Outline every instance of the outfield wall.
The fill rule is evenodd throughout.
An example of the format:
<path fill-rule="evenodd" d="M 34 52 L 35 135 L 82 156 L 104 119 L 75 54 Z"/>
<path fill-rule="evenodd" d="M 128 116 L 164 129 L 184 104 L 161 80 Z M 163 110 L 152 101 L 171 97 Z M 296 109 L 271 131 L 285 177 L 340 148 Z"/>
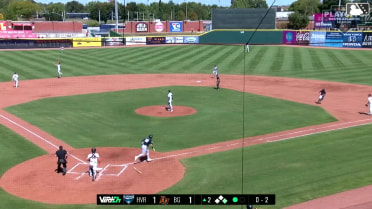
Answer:
<path fill-rule="evenodd" d="M 21 48 L 48 48 L 71 47 L 96 47 L 134 45 L 147 45 L 170 44 L 238 44 L 265 45 L 298 45 L 307 46 L 330 47 L 359 48 L 372 48 L 372 32 L 358 32 L 318 31 L 301 31 L 287 30 L 283 31 L 273 30 L 262 30 L 258 31 L 250 30 L 233 30 L 229 31 L 223 30 L 216 30 L 201 35 L 187 36 L 174 36 L 170 35 L 164 36 L 145 36 L 101 38 L 97 37 L 62 39 L 8 39 L 0 40 L 0 49 Z"/>

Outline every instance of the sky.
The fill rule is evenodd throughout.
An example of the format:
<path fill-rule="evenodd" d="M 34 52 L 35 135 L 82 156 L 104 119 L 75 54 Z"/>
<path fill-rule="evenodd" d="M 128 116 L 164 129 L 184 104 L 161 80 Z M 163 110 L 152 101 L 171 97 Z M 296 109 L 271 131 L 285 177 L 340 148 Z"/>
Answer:
<path fill-rule="evenodd" d="M 231 5 L 231 0 L 173 0 L 174 3 L 177 4 L 185 2 L 192 2 L 201 3 L 207 5 L 212 5 L 214 4 L 220 6 L 225 6 L 227 7 Z M 126 3 L 131 2 L 150 4 L 154 2 L 159 2 L 159 0 L 125 0 L 126 2 Z M 64 3 L 72 1 L 73 0 L 35 0 L 35 2 L 42 3 L 48 3 L 52 2 L 54 3 L 59 2 Z M 275 0 L 275 1 L 274 5 L 288 5 L 295 1 L 296 0 Z M 76 0 L 79 2 L 84 5 L 91 1 L 97 1 L 95 0 Z M 266 1 L 269 7 L 273 2 L 274 0 L 266 0 Z M 117 1 L 123 4 L 124 0 L 119 0 Z M 169 0 L 162 0 L 162 2 L 169 2 Z M 103 2 L 109 0 L 97 0 Z"/>

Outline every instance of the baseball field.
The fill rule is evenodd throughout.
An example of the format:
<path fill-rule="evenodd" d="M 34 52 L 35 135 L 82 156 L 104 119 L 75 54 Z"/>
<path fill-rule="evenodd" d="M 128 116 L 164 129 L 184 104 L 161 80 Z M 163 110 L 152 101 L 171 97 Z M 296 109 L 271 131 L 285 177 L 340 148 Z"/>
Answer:
<path fill-rule="evenodd" d="M 366 115 L 367 94 L 372 93 L 371 66 L 372 50 L 352 50 L 274 46 L 251 46 L 251 52 L 246 53 L 243 46 L 184 45 L 142 47 L 0 51 L 0 139 L 1 208 L 67 209 L 78 208 L 115 208 L 119 206 L 96 206 L 97 193 L 138 194 L 162 193 L 167 194 L 240 194 L 276 194 L 276 206 L 254 206 L 258 208 L 284 208 L 333 194 L 372 185 L 372 170 L 370 164 L 372 157 L 370 135 L 372 116 Z M 91 147 L 96 147 L 102 158 L 102 169 L 96 182 L 92 182 L 86 172 L 86 159 Z M 139 153 L 141 140 L 152 133 L 156 152 L 151 151 L 150 155 L 155 161 L 133 164 L 134 156 Z M 68 173 L 64 176 L 55 173 L 56 163 L 55 151 L 60 144 L 69 152 Z M 340 206 L 334 203 L 310 206 L 306 208 L 368 208 L 372 202 L 367 200 L 352 200 Z M 165 111 L 168 89 L 174 93 L 174 113 Z M 221 79 L 220 90 L 216 90 L 212 70 L 214 65 L 218 66 Z M 20 88 L 14 88 L 10 78 L 14 71 L 20 75 Z M 321 88 L 327 89 L 327 95 L 321 105 L 315 103 Z M 55 64 L 56 60 L 61 60 L 63 77 L 58 80 Z M 174 206 L 181 209 L 212 208 L 216 206 Z M 160 208 L 165 206 L 124 206 L 137 209 Z M 222 208 L 245 208 L 242 206 L 217 206 Z"/>

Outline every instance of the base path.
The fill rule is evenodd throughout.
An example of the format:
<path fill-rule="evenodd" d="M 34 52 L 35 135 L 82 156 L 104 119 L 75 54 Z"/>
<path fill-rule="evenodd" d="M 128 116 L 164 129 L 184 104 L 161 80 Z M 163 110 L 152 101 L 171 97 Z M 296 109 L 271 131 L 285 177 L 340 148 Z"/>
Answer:
<path fill-rule="evenodd" d="M 327 95 L 321 106 L 336 118 L 337 122 L 302 128 L 237 140 L 213 144 L 165 153 L 152 153 L 153 162 L 133 163 L 133 157 L 141 150 L 132 148 L 96 148 L 103 157 L 104 161 L 97 181 L 91 182 L 86 172 L 88 168 L 85 159 L 90 149 L 75 149 L 40 129 L 1 109 L 6 107 L 44 98 L 143 88 L 148 88 L 164 86 L 202 86 L 215 87 L 215 80 L 210 78 L 210 74 L 146 74 L 144 75 L 115 75 L 76 77 L 65 77 L 61 79 L 45 79 L 20 81 L 20 88 L 14 88 L 11 82 L 0 83 L 0 88 L 2 92 L 0 96 L 0 123 L 44 149 L 50 154 L 31 159 L 8 170 L 1 178 L 0 185 L 6 191 L 14 195 L 27 199 L 48 203 L 62 204 L 85 203 L 95 203 L 97 193 L 154 193 L 159 192 L 171 186 L 181 180 L 185 171 L 183 166 L 179 163 L 179 159 L 248 146 L 256 144 L 288 139 L 323 132 L 372 123 L 372 117 L 364 114 L 367 110 L 365 106 L 368 92 L 372 92 L 372 86 L 356 85 L 333 82 L 286 78 L 257 76 L 224 75 L 220 87 L 246 92 L 313 105 L 318 97 L 319 90 L 323 88 L 327 89 Z M 190 107 L 175 106 L 174 112 L 159 111 L 163 106 L 151 106 L 133 110 L 138 113 L 160 117 L 170 117 L 194 114 L 198 111 Z M 63 145 L 70 153 L 68 166 L 69 172 L 66 176 L 55 174 L 56 158 L 53 154 L 56 150 L 58 145 Z M 347 206 L 356 205 L 355 209 L 372 204 L 366 200 L 362 201 L 357 198 L 357 193 L 366 191 L 370 193 L 370 186 L 355 191 L 356 194 L 349 196 Z M 327 198 L 327 204 L 335 205 L 331 200 Z M 313 205 L 307 208 L 323 208 Z"/>

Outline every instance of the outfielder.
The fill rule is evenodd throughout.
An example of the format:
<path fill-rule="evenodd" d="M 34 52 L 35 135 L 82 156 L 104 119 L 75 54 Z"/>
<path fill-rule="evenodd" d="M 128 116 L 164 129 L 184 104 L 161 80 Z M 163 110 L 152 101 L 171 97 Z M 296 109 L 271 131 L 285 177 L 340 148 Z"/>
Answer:
<path fill-rule="evenodd" d="M 56 63 L 57 69 L 58 78 L 61 78 L 62 76 L 61 67 L 61 63 L 58 59 Z"/>
<path fill-rule="evenodd" d="M 368 107 L 369 105 L 369 115 L 372 115 L 372 94 L 368 94 L 368 96 L 367 103 L 364 105 Z"/>
<path fill-rule="evenodd" d="M 167 94 L 168 102 L 168 111 L 169 109 L 172 113 L 173 111 L 173 104 L 172 106 L 173 99 L 173 95 L 171 91 L 172 90 L 168 90 L 168 96 Z"/>
<path fill-rule="evenodd" d="M 89 161 L 89 173 L 92 178 L 92 182 L 93 181 L 96 179 L 97 171 L 97 167 L 100 162 L 100 157 L 98 153 L 96 153 L 96 148 L 92 148 L 90 154 L 88 154 L 87 161 Z"/>
<path fill-rule="evenodd" d="M 152 141 L 153 136 L 151 135 L 149 135 L 149 136 L 142 140 L 141 145 L 141 150 L 142 150 L 141 154 L 135 156 L 135 161 L 136 161 L 141 157 L 147 157 L 147 162 L 149 162 L 153 160 L 150 158 L 149 151 L 149 146 L 151 146 L 152 150 L 155 151 L 155 148 Z"/>
<path fill-rule="evenodd" d="M 15 87 L 18 88 L 18 84 L 19 74 L 18 76 L 17 72 L 14 72 L 13 76 L 12 74 L 12 81 L 14 81 Z"/>

